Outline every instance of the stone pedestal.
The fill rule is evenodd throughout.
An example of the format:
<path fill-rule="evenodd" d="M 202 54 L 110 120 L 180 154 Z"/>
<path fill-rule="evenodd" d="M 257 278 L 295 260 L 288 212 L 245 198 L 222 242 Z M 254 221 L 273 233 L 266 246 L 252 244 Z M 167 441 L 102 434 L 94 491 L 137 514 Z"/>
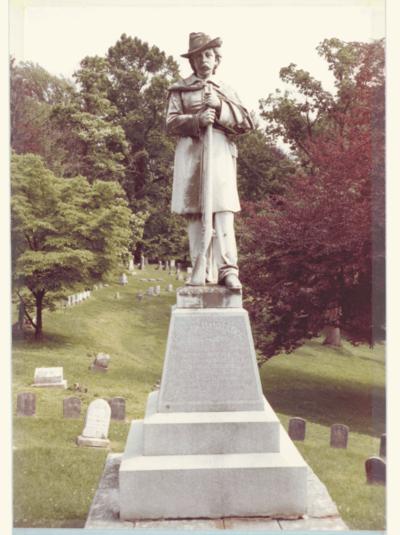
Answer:
<path fill-rule="evenodd" d="M 177 306 L 173 307 L 160 390 L 149 394 L 144 420 L 132 422 L 119 473 L 120 519 L 127 520 L 169 518 L 217 518 L 233 516 L 300 516 L 306 512 L 307 498 L 307 466 L 281 425 L 273 410 L 263 396 L 247 312 L 242 308 L 241 295 L 220 287 L 180 288 L 177 293 Z"/>

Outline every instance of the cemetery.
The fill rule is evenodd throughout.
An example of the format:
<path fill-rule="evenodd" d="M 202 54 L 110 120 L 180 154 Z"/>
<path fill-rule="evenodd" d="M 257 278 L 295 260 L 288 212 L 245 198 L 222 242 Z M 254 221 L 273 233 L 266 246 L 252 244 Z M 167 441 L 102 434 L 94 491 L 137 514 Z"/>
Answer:
<path fill-rule="evenodd" d="M 83 527 L 89 518 L 93 527 L 119 527 L 98 517 L 99 506 L 94 497 L 105 468 L 115 474 L 125 447 L 131 420 L 143 419 L 147 396 L 161 378 L 171 307 L 177 300 L 176 291 L 183 283 L 152 265 L 144 267 L 145 282 L 135 278 L 121 288 L 118 274 L 80 306 L 46 313 L 47 334 L 40 345 L 28 340 L 16 340 L 14 344 L 15 442 L 15 460 L 20 468 L 15 472 L 16 506 L 16 526 Z M 260 370 L 263 391 L 300 453 L 326 487 L 344 524 L 352 528 L 379 529 L 384 523 L 385 440 L 381 436 L 384 430 L 384 347 L 378 345 L 372 350 L 364 346 L 353 347 L 346 343 L 339 349 L 322 346 L 322 340 L 314 339 L 291 355 L 280 355 L 263 364 Z M 64 381 L 69 385 L 84 384 L 88 392 L 66 388 L 35 388 L 32 381 L 36 368 L 62 368 Z M 209 299 L 224 301 L 223 292 L 216 296 L 201 295 L 194 287 L 183 287 L 178 296 L 179 306 L 206 306 Z M 101 410 L 106 419 L 95 425 L 88 415 L 92 402 L 101 402 Z M 153 283 L 149 279 L 160 279 L 160 294 L 147 295 L 146 291 Z M 92 373 L 94 356 L 107 367 L 107 373 Z M 225 529 L 246 527 L 244 523 L 225 520 Z M 245 447 L 247 438 L 244 434 L 236 447 Z M 47 483 L 38 497 L 38 489 L 44 477 Z M 377 419 L 370 419 L 372 402 Z M 121 294 L 121 300 L 113 299 L 117 289 Z M 198 529 L 205 525 L 202 520 L 196 520 Z M 81 470 L 70 470 L 71 465 L 82 466 Z M 152 526 L 144 520 L 137 527 Z M 143 295 L 142 301 L 136 298 L 138 293 Z M 265 445 L 271 438 L 265 437 Z"/>
<path fill-rule="evenodd" d="M 297 46 L 271 83 L 272 69 L 249 68 L 249 62 L 236 61 L 245 52 L 259 67 L 265 55 L 249 31 L 245 44 L 227 37 L 227 62 L 222 38 L 201 32 L 188 32 L 187 47 L 169 51 L 125 33 L 101 56 L 82 55 L 71 80 L 48 72 L 40 64 L 11 59 L 11 206 L 13 258 L 13 520 L 16 528 L 159 529 L 271 531 L 382 530 L 386 528 L 385 241 L 385 39 L 352 40 L 326 35 L 311 51 L 309 42 L 298 58 L 307 65 L 318 54 L 331 80 L 317 67 L 316 77 L 295 63 Z M 305 36 L 309 18 L 302 16 L 298 37 Z M 234 90 L 223 79 L 233 64 Z M 283 31 L 274 44 L 277 61 L 282 43 Z"/>

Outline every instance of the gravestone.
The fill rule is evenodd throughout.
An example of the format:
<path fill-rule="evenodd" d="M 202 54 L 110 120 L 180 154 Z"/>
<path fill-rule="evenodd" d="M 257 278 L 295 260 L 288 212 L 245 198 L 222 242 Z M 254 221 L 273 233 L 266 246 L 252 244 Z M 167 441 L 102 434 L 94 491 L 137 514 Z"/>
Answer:
<path fill-rule="evenodd" d="M 156 287 L 155 285 L 154 294 L 157 296 L 159 296 L 161 292 L 161 288 L 158 284 Z"/>
<path fill-rule="evenodd" d="M 133 272 L 135 268 L 135 266 L 133 258 L 131 258 L 129 259 L 129 263 L 128 270 L 131 272 Z"/>
<path fill-rule="evenodd" d="M 120 294 L 121 293 L 117 292 L 115 294 L 115 299 L 120 299 Z"/>
<path fill-rule="evenodd" d="M 171 269 L 175 268 L 176 263 L 175 260 L 176 259 L 171 259 L 170 262 L 170 267 Z"/>
<path fill-rule="evenodd" d="M 145 266 L 145 258 L 142 254 L 140 258 L 140 270 L 144 270 Z"/>
<path fill-rule="evenodd" d="M 63 379 L 63 367 L 50 367 L 48 368 L 36 368 L 34 375 L 34 384 L 31 386 L 38 387 L 56 387 L 67 388 L 67 381 Z"/>
<path fill-rule="evenodd" d="M 63 400 L 63 417 L 66 418 L 78 418 L 80 417 L 81 409 L 81 402 L 80 398 L 76 397 L 68 397 Z"/>
<path fill-rule="evenodd" d="M 367 480 L 367 483 L 372 484 L 386 484 L 386 461 L 378 457 L 373 456 L 368 459 L 365 463 L 365 467 Z"/>
<path fill-rule="evenodd" d="M 381 437 L 380 441 L 380 445 L 379 456 L 385 458 L 386 458 L 386 434 L 382 434 Z"/>
<path fill-rule="evenodd" d="M 174 290 L 173 286 L 172 284 L 168 284 L 167 288 L 166 288 L 168 292 L 173 292 Z"/>
<path fill-rule="evenodd" d="M 67 306 L 72 306 L 73 302 L 72 301 L 72 296 L 68 296 L 67 299 Z"/>
<path fill-rule="evenodd" d="M 17 416 L 34 416 L 36 409 L 36 394 L 28 392 L 18 393 L 17 400 Z"/>
<path fill-rule="evenodd" d="M 121 397 L 117 397 L 110 399 L 109 402 L 111 410 L 111 419 L 120 420 L 124 420 L 125 418 L 125 399 Z"/>
<path fill-rule="evenodd" d="M 90 369 L 97 371 L 106 372 L 108 368 L 109 363 L 111 359 L 110 355 L 101 352 L 96 355 L 94 362 L 91 364 Z"/>
<path fill-rule="evenodd" d="M 289 424 L 288 433 L 291 439 L 293 440 L 304 441 L 305 437 L 306 425 L 306 421 L 303 419 L 298 417 L 294 417 L 289 420 Z"/>
<path fill-rule="evenodd" d="M 154 293 L 154 289 L 153 287 L 149 287 L 147 290 L 146 294 L 149 296 L 153 296 L 155 295 Z"/>
<path fill-rule="evenodd" d="M 128 278 L 126 274 L 124 273 L 123 273 L 120 278 L 120 284 L 124 286 L 128 284 Z"/>
<path fill-rule="evenodd" d="M 109 403 L 103 399 L 98 399 L 91 402 L 88 408 L 85 421 L 85 425 L 82 434 L 76 438 L 78 446 L 105 447 L 109 447 L 108 432 L 110 423 L 111 411 Z"/>
<path fill-rule="evenodd" d="M 142 293 L 138 293 L 137 292 L 136 297 L 139 302 L 143 300 L 144 294 Z"/>
<path fill-rule="evenodd" d="M 155 269 L 162 270 L 163 268 L 163 264 L 161 260 L 159 260 L 158 263 L 158 267 Z"/>
<path fill-rule="evenodd" d="M 349 430 L 348 426 L 340 424 L 333 424 L 331 427 L 330 446 L 336 448 L 347 448 L 348 436 Z"/>
<path fill-rule="evenodd" d="M 187 274 L 190 275 L 191 275 L 193 271 L 192 267 L 187 267 Z"/>

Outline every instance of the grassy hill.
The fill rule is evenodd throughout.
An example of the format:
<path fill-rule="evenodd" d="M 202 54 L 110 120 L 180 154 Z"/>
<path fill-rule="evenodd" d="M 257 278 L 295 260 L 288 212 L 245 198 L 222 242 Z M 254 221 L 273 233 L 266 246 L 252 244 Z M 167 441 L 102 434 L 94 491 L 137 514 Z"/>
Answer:
<path fill-rule="evenodd" d="M 29 338 L 14 341 L 13 364 L 14 406 L 18 392 L 35 391 L 37 398 L 36 417 L 15 417 L 13 433 L 14 463 L 14 516 L 16 525 L 22 527 L 82 527 L 100 477 L 107 452 L 103 450 L 77 448 L 74 441 L 81 432 L 88 403 L 97 397 L 108 398 L 119 396 L 126 398 L 127 422 L 112 421 L 109 435 L 112 452 L 123 452 L 130 419 L 142 417 L 147 396 L 161 376 L 171 306 L 175 301 L 175 294 L 166 292 L 166 284 L 173 283 L 175 288 L 183 284 L 164 272 L 149 268 L 129 278 L 129 284 L 124 288 L 111 281 L 108 287 L 94 291 L 90 299 L 76 306 L 44 314 L 45 339 L 39 343 Z M 285 425 L 291 416 L 301 416 L 307 420 L 306 441 L 296 443 L 305 458 L 327 486 L 344 519 L 352 529 L 384 529 L 384 487 L 365 485 L 364 460 L 379 451 L 379 436 L 384 430 L 384 348 L 380 346 L 372 350 L 364 346 L 354 347 L 346 344 L 340 349 L 328 348 L 315 339 L 292 354 L 275 357 L 262 366 L 261 376 L 265 394 Z M 86 393 L 69 390 L 31 388 L 35 367 L 62 366 L 70 389 L 76 382 L 88 389 Z M 343 423 L 351 427 L 348 450 L 337 450 L 329 447 L 329 428 L 332 423 Z M 71 394 L 82 399 L 81 419 L 67 420 L 62 417 L 62 400 Z M 88 369 L 97 351 L 109 353 L 112 359 L 107 373 L 97 373 Z M 136 293 L 156 284 L 161 286 L 162 292 L 160 297 L 144 297 L 140 303 L 136 298 Z M 140 278 L 163 278 L 158 282 L 143 282 Z"/>

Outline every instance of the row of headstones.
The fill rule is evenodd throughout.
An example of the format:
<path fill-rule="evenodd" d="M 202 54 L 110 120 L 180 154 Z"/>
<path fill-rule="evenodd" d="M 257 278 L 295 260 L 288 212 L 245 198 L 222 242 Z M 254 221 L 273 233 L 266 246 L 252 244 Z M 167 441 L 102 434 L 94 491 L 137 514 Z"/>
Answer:
<path fill-rule="evenodd" d="M 365 463 L 365 467 L 367 480 L 368 483 L 379 483 L 384 484 L 386 481 L 386 434 L 381 434 L 379 456 L 373 456 L 367 459 Z M 342 424 L 334 424 L 331 426 L 330 441 L 330 446 L 334 448 L 347 448 L 349 431 L 349 427 Z M 306 427 L 306 421 L 300 417 L 290 418 L 289 423 L 288 434 L 292 440 L 303 441 L 305 440 Z"/>
<path fill-rule="evenodd" d="M 70 295 L 66 298 L 65 305 L 68 306 L 73 306 L 82 302 L 89 298 L 91 295 L 91 291 L 89 290 L 85 290 L 87 291 L 80 292 L 76 294 Z"/>
<path fill-rule="evenodd" d="M 17 416 L 34 416 L 36 413 L 36 396 L 34 393 L 26 392 L 18 393 L 17 400 Z M 81 415 L 81 399 L 73 396 L 72 397 L 64 398 L 63 403 L 63 418 L 79 418 Z M 120 397 L 116 397 L 106 400 L 110 406 L 111 412 L 111 419 L 118 420 L 125 420 L 125 411 L 126 403 L 124 398 Z"/>

